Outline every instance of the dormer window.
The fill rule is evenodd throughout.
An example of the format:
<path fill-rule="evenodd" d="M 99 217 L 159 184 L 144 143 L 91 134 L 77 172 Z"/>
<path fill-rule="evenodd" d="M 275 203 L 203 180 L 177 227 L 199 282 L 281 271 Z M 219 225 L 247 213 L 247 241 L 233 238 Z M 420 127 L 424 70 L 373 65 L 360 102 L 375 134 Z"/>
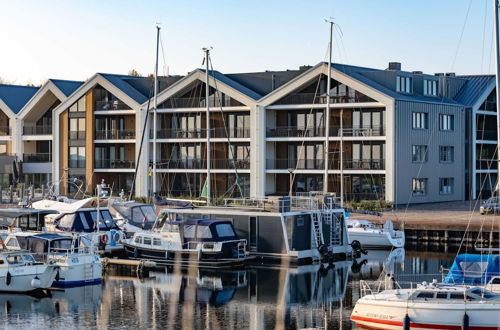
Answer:
<path fill-rule="evenodd" d="M 423 84 L 424 82 L 423 89 L 423 94 L 427 96 L 437 96 L 437 83 L 439 83 L 435 80 L 430 80 L 424 79 Z"/>
<path fill-rule="evenodd" d="M 412 78 L 410 77 L 397 76 L 396 87 L 397 92 L 408 93 L 408 94 L 412 93 Z"/>

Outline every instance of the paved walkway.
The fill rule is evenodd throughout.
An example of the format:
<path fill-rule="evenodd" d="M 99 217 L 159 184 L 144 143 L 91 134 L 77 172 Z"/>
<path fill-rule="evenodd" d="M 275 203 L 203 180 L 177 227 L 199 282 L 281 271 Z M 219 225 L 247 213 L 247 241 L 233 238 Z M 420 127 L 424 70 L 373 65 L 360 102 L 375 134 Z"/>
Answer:
<path fill-rule="evenodd" d="M 406 228 L 425 229 L 454 230 L 453 229 L 459 230 L 465 228 L 470 221 L 470 228 L 478 229 L 483 225 L 488 231 L 491 230 L 492 225 L 499 230 L 500 222 L 500 215 L 480 215 L 478 211 L 480 206 L 480 202 L 472 201 L 461 201 L 459 202 L 446 202 L 440 203 L 418 204 L 411 205 L 407 208 L 401 207 L 389 212 L 383 212 L 381 217 L 375 216 L 370 216 L 361 214 L 351 213 L 351 218 L 356 219 L 364 219 L 374 221 L 379 221 L 392 220 L 397 228 L 403 221 Z"/>

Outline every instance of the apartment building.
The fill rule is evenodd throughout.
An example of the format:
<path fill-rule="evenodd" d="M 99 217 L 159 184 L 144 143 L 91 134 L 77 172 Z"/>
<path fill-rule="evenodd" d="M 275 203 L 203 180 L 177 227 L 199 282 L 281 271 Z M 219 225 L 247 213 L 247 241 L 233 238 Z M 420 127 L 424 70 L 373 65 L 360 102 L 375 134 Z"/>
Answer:
<path fill-rule="evenodd" d="M 340 194 L 342 176 L 345 199 L 384 199 L 399 204 L 461 200 L 488 196 L 496 182 L 496 108 L 494 76 L 457 76 L 451 73 L 428 74 L 403 71 L 400 63 L 390 63 L 386 70 L 337 64 L 320 63 L 295 70 L 226 74 L 209 71 L 209 115 L 206 110 L 206 71 L 197 69 L 184 76 L 160 77 L 156 119 L 152 111 L 152 78 L 98 73 L 84 83 L 50 80 L 39 89 L 27 89 L 23 101 L 20 96 L 16 108 L 6 100 L 0 106 L 9 135 L 5 135 L 5 151 L 22 160 L 22 170 L 31 182 L 52 181 L 61 194 L 73 192 L 80 186 L 91 192 L 96 183 L 103 179 L 111 185 L 116 193 L 130 191 L 135 178 L 135 196 L 145 196 L 155 191 L 168 196 L 200 196 L 203 192 L 207 171 L 207 143 L 210 136 L 212 192 L 213 196 L 263 196 L 323 190 L 325 170 L 328 174 L 327 190 Z M 330 98 L 329 125 L 326 129 L 326 108 L 328 94 Z M 327 90 L 328 70 L 331 70 L 330 94 Z M 156 176 L 152 175 L 154 156 L 156 153 Z M 206 131 L 207 114 L 210 120 L 210 132 Z M 35 178 L 43 174 L 52 175 L 43 180 Z"/>

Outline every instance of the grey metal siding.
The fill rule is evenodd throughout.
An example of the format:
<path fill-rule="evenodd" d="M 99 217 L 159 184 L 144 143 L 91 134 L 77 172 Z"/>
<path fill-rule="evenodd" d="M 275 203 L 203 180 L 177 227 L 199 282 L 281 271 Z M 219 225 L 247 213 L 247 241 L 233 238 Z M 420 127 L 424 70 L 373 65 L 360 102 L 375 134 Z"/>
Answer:
<path fill-rule="evenodd" d="M 436 202 L 464 200 L 464 172 L 465 166 L 464 162 L 465 144 L 465 110 L 463 106 L 459 106 L 402 101 L 396 101 L 395 112 L 395 153 L 394 157 L 396 194 L 394 203 L 399 204 Z M 412 145 L 428 145 L 428 160 L 423 163 L 412 163 Z M 423 112 L 428 113 L 428 129 L 412 129 L 412 112 Z M 412 178 L 427 178 L 427 193 L 423 196 L 412 196 Z M 439 114 L 454 114 L 454 131 L 441 131 L 439 125 Z M 440 163 L 439 158 L 439 146 L 454 146 L 454 161 L 450 163 Z M 453 193 L 449 194 L 440 194 L 439 190 L 440 178 L 450 178 L 454 179 Z"/>

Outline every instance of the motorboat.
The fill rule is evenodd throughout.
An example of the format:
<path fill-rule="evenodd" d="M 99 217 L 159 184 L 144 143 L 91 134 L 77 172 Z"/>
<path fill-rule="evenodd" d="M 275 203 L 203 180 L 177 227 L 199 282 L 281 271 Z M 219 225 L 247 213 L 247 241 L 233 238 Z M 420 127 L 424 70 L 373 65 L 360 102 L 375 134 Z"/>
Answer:
<path fill-rule="evenodd" d="M 404 328 L 419 329 L 459 329 L 465 327 L 472 329 L 495 329 L 500 326 L 500 295 L 487 290 L 483 287 L 450 284 L 433 282 L 429 283 L 424 282 L 414 288 L 403 289 L 399 288 L 375 292 L 364 281 L 360 281 L 362 297 L 358 300 L 351 315 L 351 320 L 355 322 L 357 326 L 384 329 L 400 329 Z"/>
<path fill-rule="evenodd" d="M 132 201 L 126 202 L 115 202 L 109 206 L 109 210 L 119 228 L 131 236 L 136 232 L 146 230 L 150 230 L 153 226 L 156 219 L 156 214 L 154 205 L 151 204 L 139 203 Z"/>
<path fill-rule="evenodd" d="M 53 284 L 54 287 L 72 287 L 97 284 L 102 281 L 102 267 L 100 257 L 97 255 L 91 242 L 87 240 L 84 236 L 54 233 L 14 232 L 8 235 L 5 240 L 5 244 L 8 249 L 22 249 L 30 251 L 34 256 L 37 261 L 44 261 L 58 265 L 60 268 Z"/>
<path fill-rule="evenodd" d="M 14 292 L 23 293 L 46 289 L 52 286 L 60 267 L 58 265 L 44 262 L 37 262 L 31 253 L 25 250 L 9 250 L 4 248 L 0 253 L 0 292 Z"/>
<path fill-rule="evenodd" d="M 350 242 L 359 241 L 363 247 L 382 248 L 397 248 L 404 247 L 405 243 L 405 236 L 404 231 L 396 230 L 394 229 L 392 221 L 386 221 L 384 225 L 379 225 L 367 220 L 353 220 L 349 219 L 347 222 L 347 229 Z"/>
<path fill-rule="evenodd" d="M 238 238 L 231 222 L 222 220 L 208 219 L 190 219 L 182 221 L 169 221 L 169 216 L 164 216 L 157 225 L 154 230 L 135 233 L 132 238 L 122 241 L 127 255 L 136 259 L 151 259 L 168 262 L 177 259 L 182 259 L 193 262 L 227 264 L 242 263 L 246 258 L 246 240 Z"/>

